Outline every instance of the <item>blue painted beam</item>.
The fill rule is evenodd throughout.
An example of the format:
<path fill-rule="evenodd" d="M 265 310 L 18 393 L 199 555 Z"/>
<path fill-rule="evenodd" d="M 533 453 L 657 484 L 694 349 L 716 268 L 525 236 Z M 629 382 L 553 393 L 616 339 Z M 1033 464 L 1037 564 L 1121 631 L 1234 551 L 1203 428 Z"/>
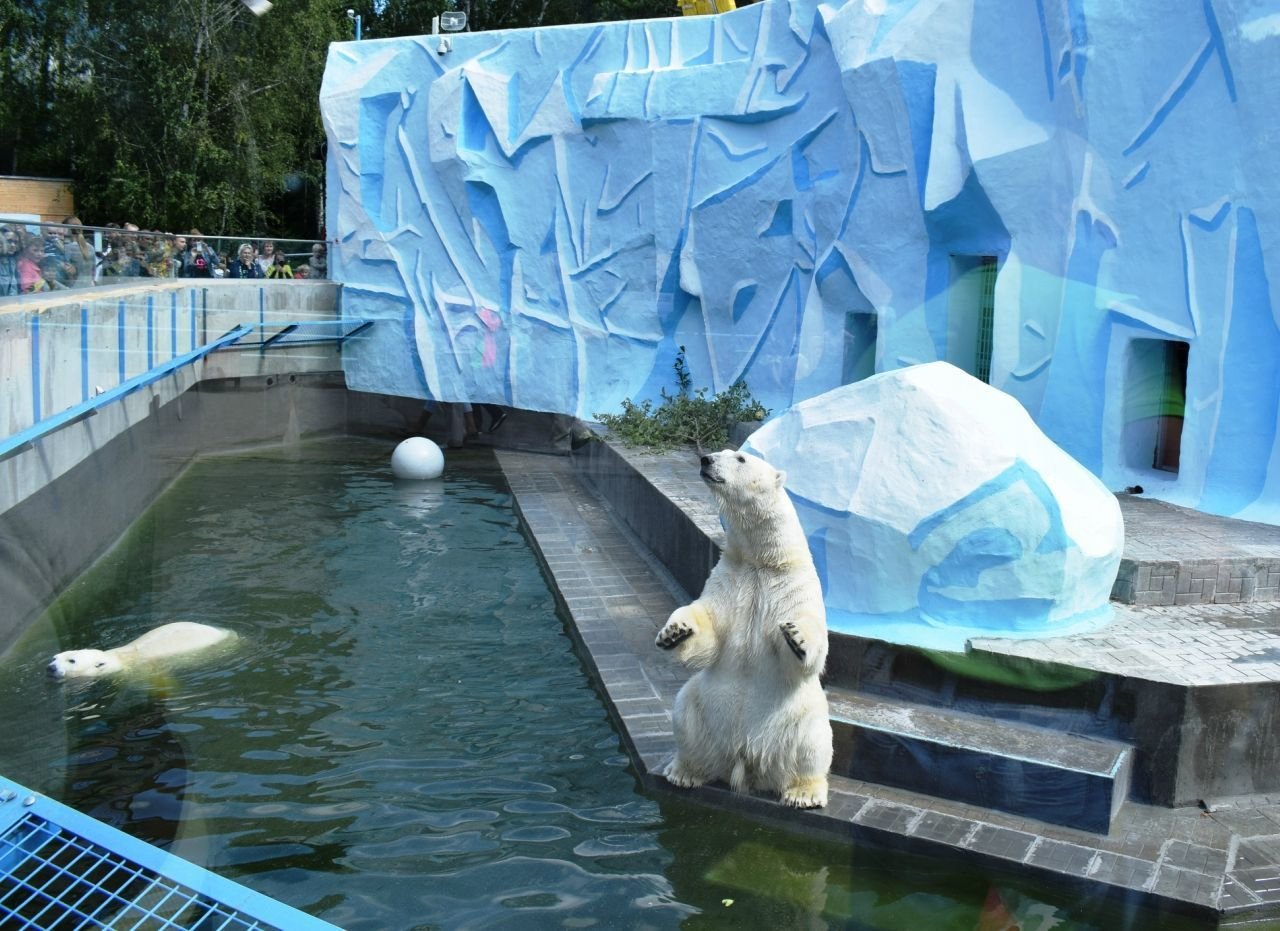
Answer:
<path fill-rule="evenodd" d="M 31 446 L 37 441 L 63 428 L 95 414 L 99 409 L 165 377 L 186 366 L 198 361 L 211 353 L 229 346 L 254 330 L 253 326 L 241 325 L 209 343 L 147 371 L 79 404 L 39 421 L 31 426 L 0 441 L 0 460 Z"/>
<path fill-rule="evenodd" d="M 262 321 L 254 328 L 261 330 L 268 328 L 281 327 L 279 331 L 257 342 L 239 342 L 237 348 L 258 348 L 261 352 L 271 348 L 328 343 L 342 344 L 347 340 L 367 330 L 375 321 L 356 318 L 340 320 L 310 320 L 285 322 L 273 321 Z M 356 324 L 350 329 L 333 335 L 321 336 L 306 336 L 306 329 L 322 327 L 342 327 L 350 324 Z M 304 330 L 294 339 L 285 339 L 299 330 Z"/>

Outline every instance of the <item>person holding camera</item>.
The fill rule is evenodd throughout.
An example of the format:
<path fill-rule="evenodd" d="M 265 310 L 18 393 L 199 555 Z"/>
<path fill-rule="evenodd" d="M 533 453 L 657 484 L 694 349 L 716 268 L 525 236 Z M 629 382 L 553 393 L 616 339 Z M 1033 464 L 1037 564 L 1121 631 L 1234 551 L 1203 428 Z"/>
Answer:
<path fill-rule="evenodd" d="M 199 230 L 193 228 L 190 232 L 190 245 L 183 258 L 181 277 L 209 278 L 214 277 L 213 270 L 219 267 L 220 261 L 216 251 L 205 245 L 202 235 Z"/>
<path fill-rule="evenodd" d="M 267 268 L 266 277 L 271 278 L 283 278 L 292 279 L 294 274 L 285 254 L 281 249 L 277 248 L 274 251 L 271 265 Z"/>

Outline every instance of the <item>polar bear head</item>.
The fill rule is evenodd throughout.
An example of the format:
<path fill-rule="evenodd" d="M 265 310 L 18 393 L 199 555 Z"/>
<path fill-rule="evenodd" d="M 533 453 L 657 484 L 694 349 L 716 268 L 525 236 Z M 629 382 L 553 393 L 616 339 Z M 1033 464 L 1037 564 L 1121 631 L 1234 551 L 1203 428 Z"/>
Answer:
<path fill-rule="evenodd" d="M 776 469 L 757 456 L 733 450 L 728 449 L 702 456 L 700 474 L 718 500 L 724 505 L 731 508 L 750 508 L 766 501 L 773 501 L 783 488 L 785 473 Z"/>
<path fill-rule="evenodd" d="M 47 667 L 50 675 L 57 679 L 103 676 L 119 672 L 123 667 L 118 657 L 110 652 L 93 649 L 81 649 L 61 652 L 55 655 Z"/>

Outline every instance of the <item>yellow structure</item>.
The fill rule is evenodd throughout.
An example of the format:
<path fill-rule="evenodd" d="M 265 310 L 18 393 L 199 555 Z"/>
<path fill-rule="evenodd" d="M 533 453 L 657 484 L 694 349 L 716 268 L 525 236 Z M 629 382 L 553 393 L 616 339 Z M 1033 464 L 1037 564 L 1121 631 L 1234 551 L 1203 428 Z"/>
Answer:
<path fill-rule="evenodd" d="M 74 214 L 74 203 L 69 179 L 43 178 L 16 176 L 0 176 L 0 216 L 38 216 L 44 222 L 60 222 L 66 217 Z"/>
<path fill-rule="evenodd" d="M 680 0 L 679 6 L 683 15 L 687 16 L 713 14 L 731 11 L 737 8 L 735 0 Z"/>

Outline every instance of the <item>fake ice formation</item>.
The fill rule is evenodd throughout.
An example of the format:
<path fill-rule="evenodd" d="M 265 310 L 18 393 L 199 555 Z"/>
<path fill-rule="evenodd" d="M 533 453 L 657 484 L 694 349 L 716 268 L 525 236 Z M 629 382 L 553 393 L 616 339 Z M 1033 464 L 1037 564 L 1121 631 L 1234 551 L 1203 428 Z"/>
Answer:
<path fill-rule="evenodd" d="M 1118 502 L 1103 484 L 1043 435 L 1016 400 L 946 363 L 940 362 L 880 374 L 800 403 L 753 434 L 745 448 L 788 473 L 787 487 L 806 531 L 824 589 L 829 625 L 835 630 L 938 649 L 963 651 L 968 638 L 978 636 L 1056 636 L 1110 620 L 1109 598 L 1123 549 L 1123 525 Z"/>
<path fill-rule="evenodd" d="M 444 56 L 430 37 L 333 45 L 321 95 L 329 142 L 327 220 L 346 313 L 383 320 L 369 340 L 348 346 L 344 365 L 352 388 L 409 396 L 491 402 L 589 417 L 674 385 L 672 360 L 683 345 L 694 382 L 720 391 L 740 377 L 774 411 L 874 373 L 939 359 L 951 361 L 1014 396 L 1049 436 L 1113 489 L 1139 483 L 1156 496 L 1219 513 L 1280 522 L 1279 332 L 1280 162 L 1275 157 L 1275 88 L 1280 85 L 1280 19 L 1263 4 L 1234 0 L 1088 3 L 1084 0 L 766 0 L 720 16 L 456 35 Z"/>

